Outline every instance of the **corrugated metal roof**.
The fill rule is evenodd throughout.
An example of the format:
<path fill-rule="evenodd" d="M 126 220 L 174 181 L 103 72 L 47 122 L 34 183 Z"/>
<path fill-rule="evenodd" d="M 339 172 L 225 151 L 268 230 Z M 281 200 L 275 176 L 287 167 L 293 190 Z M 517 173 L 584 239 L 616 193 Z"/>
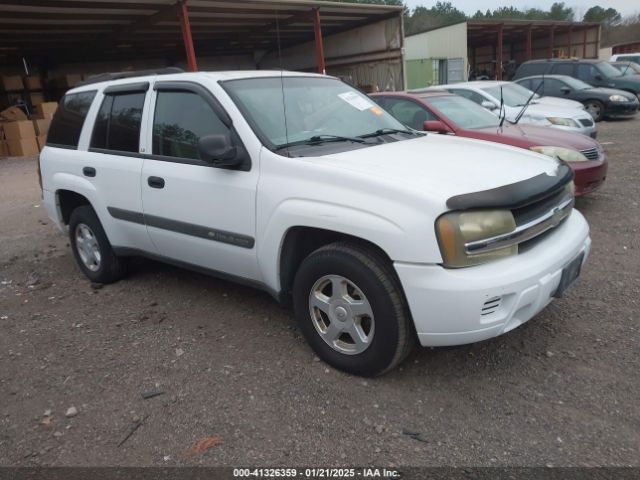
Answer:
<path fill-rule="evenodd" d="M 14 62 L 22 57 L 37 61 L 67 62 L 132 58 L 180 58 L 184 57 L 177 0 L 0 0 L 0 65 Z M 282 47 L 314 39 L 311 9 L 319 6 L 323 32 L 325 36 L 401 14 L 402 7 L 393 6 L 298 0 L 246 0 L 242 1 L 190 0 L 187 5 L 197 56 L 243 53 L 277 48 L 279 38 Z"/>

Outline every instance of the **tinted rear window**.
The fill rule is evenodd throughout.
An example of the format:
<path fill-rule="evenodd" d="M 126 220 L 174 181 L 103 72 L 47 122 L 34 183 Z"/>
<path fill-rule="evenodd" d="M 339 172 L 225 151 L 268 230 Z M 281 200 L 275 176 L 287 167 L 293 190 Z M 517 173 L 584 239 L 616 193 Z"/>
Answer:
<path fill-rule="evenodd" d="M 81 132 L 87 113 L 96 94 L 96 90 L 78 93 L 65 95 L 61 100 L 51 123 L 47 138 L 47 144 L 53 146 L 59 146 L 73 148 L 77 148 Z"/>
<path fill-rule="evenodd" d="M 548 67 L 548 63 L 525 63 L 521 65 L 518 69 L 514 78 L 521 78 L 529 76 L 533 76 L 542 74 L 546 73 Z"/>
<path fill-rule="evenodd" d="M 145 96 L 145 92 L 138 92 L 113 95 L 106 95 L 97 116 L 91 142 L 91 148 L 95 148 L 138 153 L 141 119 Z"/>

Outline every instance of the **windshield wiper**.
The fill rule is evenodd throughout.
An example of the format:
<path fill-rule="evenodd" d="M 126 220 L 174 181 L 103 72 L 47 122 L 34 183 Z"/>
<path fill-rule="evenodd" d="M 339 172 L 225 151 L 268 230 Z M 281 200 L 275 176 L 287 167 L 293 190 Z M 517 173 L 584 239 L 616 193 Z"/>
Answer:
<path fill-rule="evenodd" d="M 424 135 L 424 133 L 419 131 L 404 129 L 386 128 L 382 128 L 384 129 L 379 129 L 374 132 L 358 136 L 360 139 L 374 137 L 379 136 L 396 133 L 400 133 L 414 135 Z"/>
<path fill-rule="evenodd" d="M 538 91 L 543 84 L 544 82 L 544 75 L 542 75 L 542 82 L 540 82 L 526 102 L 522 107 L 522 108 L 514 120 L 513 124 L 517 124 L 522 117 L 524 115 L 525 111 Z"/>
<path fill-rule="evenodd" d="M 358 143 L 366 143 L 362 138 L 356 137 L 343 136 L 335 135 L 324 134 L 322 135 L 316 135 L 304 140 L 297 141 L 291 142 L 276 146 L 274 150 L 275 151 L 294 146 L 301 145 L 310 145 L 319 144 L 327 142 L 344 141 L 348 141 Z"/>

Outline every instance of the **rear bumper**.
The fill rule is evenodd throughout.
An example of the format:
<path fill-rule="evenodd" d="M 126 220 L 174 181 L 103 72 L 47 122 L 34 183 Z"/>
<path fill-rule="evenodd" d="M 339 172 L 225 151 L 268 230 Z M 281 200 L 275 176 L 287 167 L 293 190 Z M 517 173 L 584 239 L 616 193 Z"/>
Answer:
<path fill-rule="evenodd" d="M 586 261 L 591 243 L 587 222 L 579 212 L 574 210 L 568 219 L 534 247 L 523 253 L 510 258 L 478 266 L 459 269 L 446 269 L 438 265 L 394 264 L 404 289 L 412 315 L 420 343 L 424 346 L 445 346 L 471 343 L 495 337 L 511 330 L 531 319 L 550 302 L 560 282 L 563 268 L 583 252 Z"/>
<path fill-rule="evenodd" d="M 608 169 L 608 164 L 603 154 L 600 160 L 581 162 L 576 162 L 570 163 L 575 175 L 574 180 L 576 196 L 581 196 L 593 191 L 600 187 L 605 181 Z"/>

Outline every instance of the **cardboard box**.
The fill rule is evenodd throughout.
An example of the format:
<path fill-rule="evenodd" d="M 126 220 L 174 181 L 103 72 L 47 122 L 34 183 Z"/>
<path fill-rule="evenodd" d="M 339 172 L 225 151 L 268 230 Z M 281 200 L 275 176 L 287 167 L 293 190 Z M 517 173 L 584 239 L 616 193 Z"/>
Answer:
<path fill-rule="evenodd" d="M 1 111 L 0 112 L 0 119 L 2 120 L 11 121 L 28 120 L 27 116 L 23 110 L 17 107 L 10 107 L 6 109 Z"/>
<path fill-rule="evenodd" d="M 33 116 L 35 118 L 44 119 L 48 119 L 52 118 L 58 106 L 57 102 L 45 102 L 40 104 L 34 105 L 34 109 Z"/>
<path fill-rule="evenodd" d="M 41 92 L 30 92 L 30 101 L 33 106 L 44 103 L 44 94 Z"/>
<path fill-rule="evenodd" d="M 9 154 L 8 146 L 6 141 L 2 140 L 0 140 L 0 158 L 3 157 L 7 157 Z"/>
<path fill-rule="evenodd" d="M 47 134 L 50 127 L 51 119 L 33 119 L 32 121 L 33 123 L 36 136 L 46 135 Z"/>
<path fill-rule="evenodd" d="M 80 74 L 65 74 L 67 75 L 63 75 L 60 79 L 61 85 L 64 87 L 70 88 L 75 86 L 82 81 L 82 75 Z"/>
<path fill-rule="evenodd" d="M 39 154 L 38 145 L 35 137 L 33 138 L 28 138 L 13 140 L 7 140 L 9 151 L 9 156 L 28 156 L 35 155 Z"/>
<path fill-rule="evenodd" d="M 12 76 L 6 75 L 8 76 L 2 76 L 2 84 L 4 91 L 24 90 L 24 87 L 22 79 L 19 75 L 10 75 Z"/>
<path fill-rule="evenodd" d="M 42 151 L 46 143 L 46 141 L 47 135 L 40 135 L 36 137 L 36 139 L 39 151 Z"/>
<path fill-rule="evenodd" d="M 34 139 L 36 135 L 33 123 L 27 119 L 22 121 L 8 122 L 3 124 L 3 128 L 6 140 L 10 140 L 27 139 L 29 138 Z"/>
<path fill-rule="evenodd" d="M 26 89 L 33 90 L 42 90 L 42 83 L 41 79 L 39 75 L 30 75 L 32 76 L 27 76 L 23 77 L 23 82 Z"/>

